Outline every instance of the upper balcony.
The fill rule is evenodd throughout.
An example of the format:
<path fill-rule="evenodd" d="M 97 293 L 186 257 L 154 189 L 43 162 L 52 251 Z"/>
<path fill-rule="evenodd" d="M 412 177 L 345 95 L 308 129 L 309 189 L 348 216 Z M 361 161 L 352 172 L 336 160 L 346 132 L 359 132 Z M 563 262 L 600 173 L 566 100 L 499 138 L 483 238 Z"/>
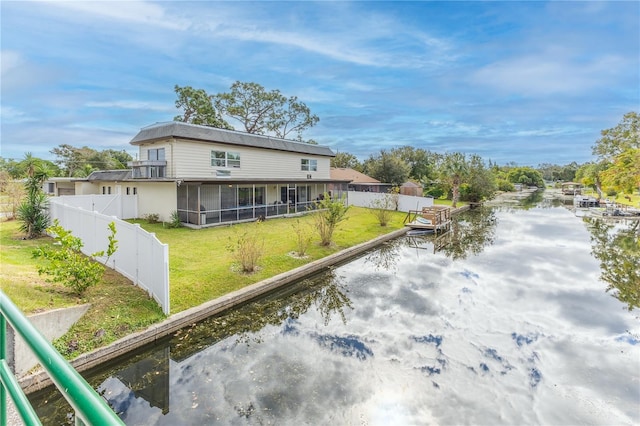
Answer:
<path fill-rule="evenodd" d="M 167 161 L 163 160 L 138 160 L 128 162 L 127 165 L 132 168 L 132 178 L 139 179 L 147 179 L 162 178 L 166 177 L 166 171 Z"/>

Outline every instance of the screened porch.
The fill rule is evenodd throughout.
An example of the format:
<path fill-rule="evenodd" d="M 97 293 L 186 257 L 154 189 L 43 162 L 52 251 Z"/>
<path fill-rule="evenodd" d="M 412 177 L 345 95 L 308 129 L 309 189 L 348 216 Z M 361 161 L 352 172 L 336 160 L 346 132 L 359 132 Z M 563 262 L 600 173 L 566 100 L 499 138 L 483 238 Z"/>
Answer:
<path fill-rule="evenodd" d="M 183 182 L 177 189 L 177 212 L 182 223 L 202 226 L 272 217 L 304 212 L 313 209 L 316 201 L 320 199 L 328 190 L 329 183 L 254 183 L 250 184 L 240 183 L 229 183 Z M 332 195 L 342 196 L 339 186 L 332 184 L 330 188 L 337 188 L 340 192 Z"/>

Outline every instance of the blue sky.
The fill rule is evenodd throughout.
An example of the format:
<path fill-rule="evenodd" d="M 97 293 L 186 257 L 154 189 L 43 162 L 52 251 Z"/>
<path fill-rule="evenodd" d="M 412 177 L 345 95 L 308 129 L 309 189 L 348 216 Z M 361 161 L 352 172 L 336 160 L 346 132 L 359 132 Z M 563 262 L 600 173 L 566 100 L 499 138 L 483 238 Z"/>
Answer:
<path fill-rule="evenodd" d="M 626 112 L 640 110 L 640 2 L 210 2 L 132 1 L 90 2 L 1 1 L 1 156 L 20 159 L 28 151 L 41 158 L 54 158 L 49 151 L 60 144 L 137 151 L 128 143 L 141 127 L 172 119 L 176 115 L 174 85 L 189 85 L 213 93 L 226 92 L 235 80 L 253 82 L 296 96 L 321 118 L 319 124 L 304 134 L 335 151 L 354 153 L 361 161 L 383 149 L 409 145 L 434 151 L 476 153 L 501 164 L 512 161 L 522 165 L 591 160 L 591 148 L 603 129 L 615 126 Z"/>

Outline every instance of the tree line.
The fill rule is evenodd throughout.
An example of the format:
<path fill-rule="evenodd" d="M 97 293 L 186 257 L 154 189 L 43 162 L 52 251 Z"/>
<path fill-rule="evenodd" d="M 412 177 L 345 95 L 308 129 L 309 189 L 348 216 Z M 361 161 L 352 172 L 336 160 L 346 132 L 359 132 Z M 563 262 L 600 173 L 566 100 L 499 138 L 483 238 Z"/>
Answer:
<path fill-rule="evenodd" d="M 565 182 L 578 181 L 596 190 L 601 197 L 623 193 L 631 194 L 640 189 L 640 116 L 635 111 L 626 114 L 616 127 L 602 131 L 600 139 L 591 148 L 598 160 L 580 165 L 575 162 L 563 165 L 544 163 L 535 167 L 525 167 L 512 163 L 500 166 L 490 161 L 486 162 L 476 154 L 469 155 L 458 152 L 442 154 L 411 146 L 404 146 L 372 154 L 361 163 L 355 155 L 340 151 L 332 160 L 331 167 L 352 168 L 385 183 L 400 185 L 409 180 L 422 184 L 426 194 L 436 197 L 447 195 L 455 204 L 458 200 L 475 201 L 491 198 L 496 191 L 514 191 L 514 184 L 544 187 L 546 182 Z"/>
<path fill-rule="evenodd" d="M 61 144 L 50 151 L 55 157 L 54 161 L 38 158 L 27 152 L 21 160 L 0 158 L 0 172 L 6 178 L 21 179 L 29 176 L 31 171 L 37 168 L 49 176 L 66 177 L 86 177 L 94 171 L 124 169 L 128 167 L 127 163 L 133 160 L 132 156 L 124 150 L 119 150 L 108 149 L 100 151 L 86 146 L 77 147 L 67 144 Z"/>
<path fill-rule="evenodd" d="M 376 154 L 372 154 L 361 163 L 355 155 L 344 152 L 337 153 L 331 162 L 331 166 L 339 168 L 352 168 L 384 183 L 389 183 L 397 187 L 410 180 L 421 185 L 425 194 L 438 198 L 445 196 L 451 200 L 454 207 L 461 201 L 477 202 L 492 198 L 497 191 L 514 191 L 514 184 L 544 187 L 542 172 L 531 167 L 522 167 L 515 164 L 500 166 L 490 161 L 486 162 L 477 154 L 467 154 L 459 152 L 441 154 L 408 145 L 387 150 L 382 150 Z"/>

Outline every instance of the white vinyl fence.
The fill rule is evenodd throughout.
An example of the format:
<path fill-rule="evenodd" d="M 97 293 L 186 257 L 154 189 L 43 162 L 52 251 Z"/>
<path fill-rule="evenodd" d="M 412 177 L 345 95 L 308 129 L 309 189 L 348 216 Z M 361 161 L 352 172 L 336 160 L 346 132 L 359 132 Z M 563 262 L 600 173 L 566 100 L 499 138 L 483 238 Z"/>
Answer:
<path fill-rule="evenodd" d="M 91 194 L 87 195 L 75 195 L 63 196 L 52 198 L 52 200 L 61 200 L 63 204 L 77 207 L 91 211 L 95 211 L 108 216 L 115 216 L 121 219 L 130 219 L 138 217 L 137 204 L 137 195 L 132 195 L 114 194 L 108 195 Z"/>
<path fill-rule="evenodd" d="M 398 194 L 398 211 L 407 212 L 410 210 L 422 210 L 423 207 L 430 207 L 434 205 L 434 199 L 431 197 L 420 197 Z M 390 194 L 368 192 L 352 191 L 348 191 L 348 204 L 363 207 L 369 208 L 375 200 L 382 199 Z"/>
<path fill-rule="evenodd" d="M 50 198 L 49 209 L 51 220 L 57 219 L 62 227 L 72 232 L 74 236 L 80 238 L 84 244 L 82 251 L 87 255 L 108 249 L 109 223 L 114 222 L 116 227 L 116 239 L 118 243 L 118 249 L 106 264 L 128 278 L 135 284 L 147 291 L 159 304 L 167 316 L 170 312 L 169 287 L 169 268 L 168 245 L 161 243 L 153 233 L 149 233 L 136 224 L 131 224 L 113 216 L 109 216 L 93 211 L 70 205 L 64 204 L 64 197 Z M 97 259 L 104 262 L 107 256 Z"/>

